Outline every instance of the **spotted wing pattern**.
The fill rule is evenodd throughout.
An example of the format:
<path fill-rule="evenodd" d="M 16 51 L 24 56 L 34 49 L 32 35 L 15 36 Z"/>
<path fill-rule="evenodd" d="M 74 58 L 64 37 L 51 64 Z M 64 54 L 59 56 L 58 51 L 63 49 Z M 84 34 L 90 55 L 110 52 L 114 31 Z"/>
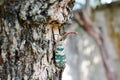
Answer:
<path fill-rule="evenodd" d="M 55 57 L 56 65 L 59 67 L 65 67 L 66 61 L 66 56 L 65 56 L 63 42 L 65 41 L 59 41 L 57 44 L 56 48 L 56 52 Z"/>

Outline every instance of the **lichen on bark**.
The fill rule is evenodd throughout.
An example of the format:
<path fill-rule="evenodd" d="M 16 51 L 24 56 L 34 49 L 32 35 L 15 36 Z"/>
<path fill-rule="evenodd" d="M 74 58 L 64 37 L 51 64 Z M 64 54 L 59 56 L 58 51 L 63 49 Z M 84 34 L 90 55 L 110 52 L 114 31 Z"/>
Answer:
<path fill-rule="evenodd" d="M 61 69 L 57 68 L 56 67 L 55 65 L 53 56 L 54 52 L 54 46 L 55 48 L 54 41 L 55 41 L 53 37 L 56 33 L 58 34 L 63 33 L 58 31 L 63 31 L 62 25 L 68 22 L 71 15 L 71 8 L 68 4 L 72 4 L 73 0 L 38 0 L 4 0 L 4 1 L 0 6 L 0 13 L 1 11 L 0 20 L 0 79 L 3 80 L 51 80 L 55 80 L 60 79 Z"/>

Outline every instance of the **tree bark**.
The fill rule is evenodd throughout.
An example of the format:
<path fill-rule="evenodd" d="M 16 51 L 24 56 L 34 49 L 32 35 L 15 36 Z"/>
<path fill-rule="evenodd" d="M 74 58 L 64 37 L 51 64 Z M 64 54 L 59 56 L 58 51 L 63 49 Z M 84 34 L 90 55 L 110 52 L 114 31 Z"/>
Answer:
<path fill-rule="evenodd" d="M 59 68 L 55 66 L 55 41 L 57 38 L 54 34 L 58 34 L 60 35 L 64 32 L 63 27 L 63 25 L 69 22 L 71 15 L 71 7 L 72 9 L 73 0 L 0 0 L 0 80 L 61 80 L 61 76 L 63 69 Z"/>

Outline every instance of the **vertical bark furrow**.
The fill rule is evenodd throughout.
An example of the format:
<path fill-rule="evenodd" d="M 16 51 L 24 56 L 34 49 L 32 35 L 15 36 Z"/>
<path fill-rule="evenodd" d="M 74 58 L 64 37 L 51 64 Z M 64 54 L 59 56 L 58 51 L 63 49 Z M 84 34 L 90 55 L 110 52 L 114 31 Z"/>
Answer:
<path fill-rule="evenodd" d="M 56 74 L 55 72 L 59 73 L 56 68 L 52 58 L 53 58 L 53 49 L 55 45 L 53 45 L 53 40 L 54 42 L 52 35 L 52 27 L 50 26 L 54 25 L 54 22 L 57 22 L 57 25 L 54 27 L 61 27 L 60 29 L 62 29 L 62 26 L 59 25 L 61 25 L 68 22 L 69 17 L 70 13 L 66 8 L 70 8 L 67 5 L 70 2 L 72 2 L 72 0 L 64 0 L 60 1 L 56 0 L 5 0 L 2 6 L 0 2 L 0 4 L 3 8 L 0 8 L 1 13 L 0 14 L 0 79 L 3 80 L 55 80 L 58 78 L 59 80 L 59 76 L 53 76 Z M 59 20 L 59 18 L 56 19 L 51 17 L 54 15 L 56 15 L 56 13 L 52 14 L 47 12 L 50 12 L 48 11 L 55 12 L 51 10 L 57 10 L 63 18 Z M 54 7 L 57 9 L 51 9 L 52 6 L 57 6 L 55 5 L 59 3 L 60 3 L 59 6 L 61 7 Z M 58 77 L 54 79 L 53 77 Z M 60 16 L 57 13 L 58 17 Z M 56 29 L 58 32 L 58 28 Z M 66 5 L 62 5 L 63 4 L 64 4 Z M 64 10 L 61 9 L 63 8 Z"/>

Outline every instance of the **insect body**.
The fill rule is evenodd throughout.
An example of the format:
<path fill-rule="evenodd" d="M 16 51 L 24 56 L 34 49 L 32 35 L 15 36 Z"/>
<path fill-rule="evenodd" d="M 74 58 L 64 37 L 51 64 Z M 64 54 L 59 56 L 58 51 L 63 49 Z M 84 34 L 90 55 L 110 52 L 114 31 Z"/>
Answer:
<path fill-rule="evenodd" d="M 65 67 L 66 60 L 66 56 L 64 52 L 64 44 L 63 46 L 64 42 L 65 41 L 59 41 L 56 46 L 56 52 L 55 57 L 56 65 L 59 67 Z"/>
<path fill-rule="evenodd" d="M 55 56 L 55 62 L 57 67 L 64 68 L 66 63 L 66 56 L 64 52 L 64 41 L 68 35 L 69 34 L 77 34 L 77 32 L 69 32 L 65 34 L 57 40 L 56 44 L 56 48 L 55 53 L 56 51 Z"/>

